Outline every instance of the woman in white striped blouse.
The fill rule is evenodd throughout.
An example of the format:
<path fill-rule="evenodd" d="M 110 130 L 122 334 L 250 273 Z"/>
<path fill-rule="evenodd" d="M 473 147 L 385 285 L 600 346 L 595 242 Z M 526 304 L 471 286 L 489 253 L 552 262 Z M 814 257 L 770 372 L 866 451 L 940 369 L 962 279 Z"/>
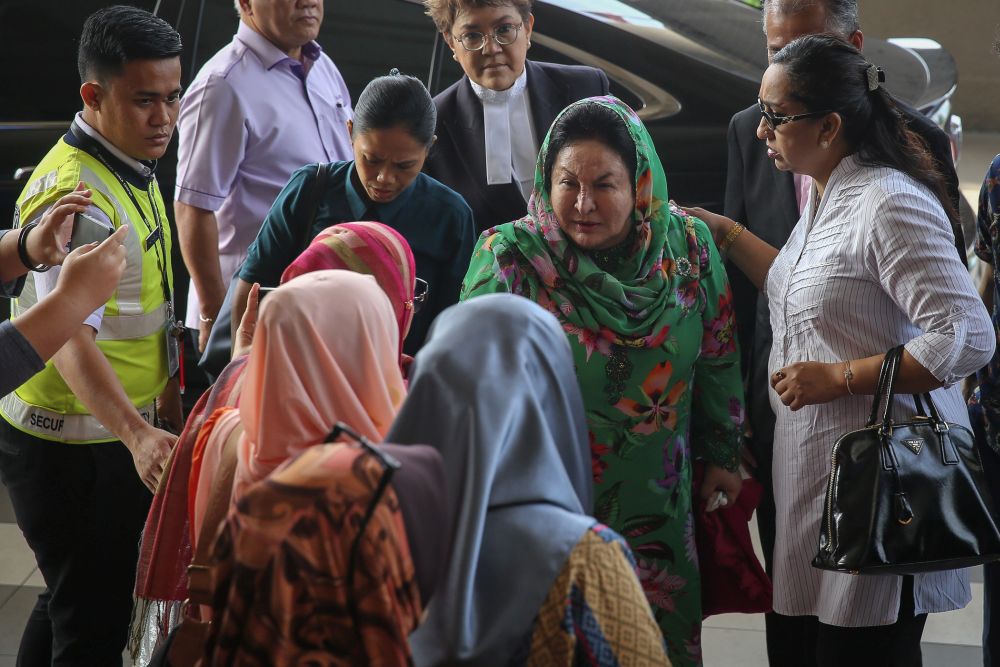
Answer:
<path fill-rule="evenodd" d="M 697 208 L 691 211 L 708 223 L 721 249 L 768 296 L 774 339 L 770 360 L 771 402 L 777 415 L 773 469 L 778 538 L 774 554 L 774 609 L 778 614 L 801 617 L 801 632 L 789 639 L 789 665 L 921 665 L 920 638 L 927 613 L 963 608 L 971 598 L 965 569 L 912 576 L 856 576 L 813 569 L 810 562 L 816 553 L 831 446 L 842 433 L 864 426 L 884 352 L 905 342 L 895 415 L 912 415 L 915 409 L 908 393 L 930 391 L 945 420 L 969 424 L 957 382 L 988 362 L 996 345 L 989 318 L 955 249 L 951 222 L 955 214 L 924 144 L 906 127 L 881 84 L 884 76 L 852 46 L 830 36 L 807 36 L 794 41 L 774 56 L 760 87 L 762 121 L 757 133 L 779 169 L 812 176 L 814 183 L 805 210 L 786 245 L 779 252 L 733 221 Z"/>

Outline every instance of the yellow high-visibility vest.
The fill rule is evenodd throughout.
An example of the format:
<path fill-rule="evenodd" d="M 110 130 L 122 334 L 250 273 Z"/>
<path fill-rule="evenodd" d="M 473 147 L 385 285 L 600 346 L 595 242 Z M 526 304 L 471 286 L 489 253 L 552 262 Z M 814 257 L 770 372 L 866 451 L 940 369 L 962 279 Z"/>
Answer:
<path fill-rule="evenodd" d="M 147 190 L 123 183 L 100 159 L 60 139 L 38 165 L 17 201 L 17 226 L 37 219 L 60 197 L 72 191 L 81 180 L 91 189 L 93 203 L 109 217 L 115 228 L 126 225 L 133 228 L 126 241 L 127 261 L 125 272 L 115 293 L 106 305 L 96 344 L 108 360 L 130 400 L 146 420 L 152 422 L 154 399 L 163 391 L 168 380 L 166 334 L 168 303 L 165 297 L 163 281 L 167 281 L 167 293 L 172 295 L 172 274 L 170 266 L 171 239 L 163 201 L 154 179 Z M 33 436 L 58 442 L 87 443 L 115 441 L 119 439 L 92 416 L 49 360 L 45 368 L 12 393 L 0 399 L 0 415 L 14 427 Z M 19 298 L 12 301 L 12 320 L 36 304 L 35 274 L 30 273 Z M 158 223 L 162 226 L 163 244 L 156 243 L 147 249 L 144 243 Z M 129 187 L 133 197 L 128 196 L 124 187 Z"/>

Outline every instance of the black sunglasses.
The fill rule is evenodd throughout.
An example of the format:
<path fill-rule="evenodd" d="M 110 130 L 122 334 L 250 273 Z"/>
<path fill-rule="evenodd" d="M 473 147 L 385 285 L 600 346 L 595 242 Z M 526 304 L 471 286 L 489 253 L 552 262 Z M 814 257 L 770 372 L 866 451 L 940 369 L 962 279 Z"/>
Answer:
<path fill-rule="evenodd" d="M 395 471 L 401 467 L 401 463 L 395 458 L 374 446 L 369 440 L 342 422 L 337 422 L 327 437 L 325 442 L 334 442 L 344 433 L 357 442 L 366 453 L 374 457 L 383 466 L 383 471 L 375 492 L 368 505 L 359 527 L 358 532 L 351 545 L 346 580 L 348 604 L 353 618 L 357 619 L 357 602 L 354 598 L 353 591 L 353 582 L 362 538 L 372 517 L 388 486 Z"/>
<path fill-rule="evenodd" d="M 815 118 L 824 116 L 834 112 L 830 111 L 817 111 L 791 115 L 786 115 L 776 114 L 767 110 L 759 97 L 757 101 L 760 112 L 770 130 L 773 131 L 779 126 L 788 123 L 810 118 Z"/>

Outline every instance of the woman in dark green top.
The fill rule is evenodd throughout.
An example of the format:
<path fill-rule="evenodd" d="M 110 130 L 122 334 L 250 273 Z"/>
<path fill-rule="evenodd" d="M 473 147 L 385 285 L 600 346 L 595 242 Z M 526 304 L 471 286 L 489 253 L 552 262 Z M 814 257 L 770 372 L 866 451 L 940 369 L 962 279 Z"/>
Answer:
<path fill-rule="evenodd" d="M 353 121 L 349 121 L 355 160 L 328 164 L 326 180 L 312 220 L 303 219 L 312 214 L 311 193 L 317 174 L 316 165 L 308 165 L 296 171 L 275 201 L 239 273 L 240 280 L 233 302 L 233 327 L 239 324 L 252 283 L 276 287 L 283 271 L 320 231 L 336 223 L 352 221 L 379 221 L 397 230 L 411 246 L 416 262 L 416 275 L 428 284 L 427 300 L 416 314 L 403 351 L 412 355 L 421 347 L 431 322 L 439 312 L 456 302 L 474 243 L 473 213 L 459 194 L 420 172 L 434 139 L 436 112 L 430 96 L 420 80 L 395 73 L 370 81 L 356 103 Z"/>

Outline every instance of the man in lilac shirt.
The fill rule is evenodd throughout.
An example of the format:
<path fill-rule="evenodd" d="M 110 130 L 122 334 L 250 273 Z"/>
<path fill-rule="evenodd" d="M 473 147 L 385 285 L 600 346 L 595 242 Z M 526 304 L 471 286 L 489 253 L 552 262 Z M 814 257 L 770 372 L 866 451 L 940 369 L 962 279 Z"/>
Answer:
<path fill-rule="evenodd" d="M 175 211 L 182 254 L 192 280 L 186 316 L 186 326 L 200 330 L 199 348 L 203 348 L 232 276 L 241 264 L 275 198 L 295 170 L 308 163 L 347 160 L 353 157 L 346 122 L 351 116 L 350 94 L 337 68 L 315 41 L 323 18 L 323 0 L 235 0 L 241 19 L 234 39 L 203 66 L 183 98 L 178 123 L 179 144 Z"/>

